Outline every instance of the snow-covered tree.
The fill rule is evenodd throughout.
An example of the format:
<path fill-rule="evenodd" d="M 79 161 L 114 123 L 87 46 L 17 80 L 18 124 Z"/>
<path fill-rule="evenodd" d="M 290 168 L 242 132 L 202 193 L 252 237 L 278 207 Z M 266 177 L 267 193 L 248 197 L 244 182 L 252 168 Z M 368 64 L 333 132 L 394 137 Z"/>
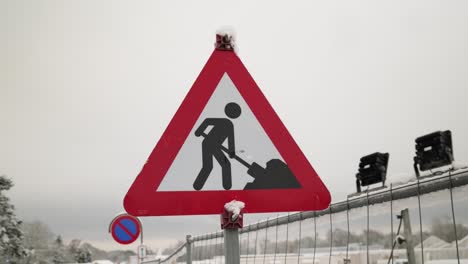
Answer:
<path fill-rule="evenodd" d="M 82 247 L 80 248 L 79 248 L 75 257 L 76 262 L 79 263 L 87 263 L 92 261 L 91 254 L 91 253 L 87 248 L 83 247 Z"/>
<path fill-rule="evenodd" d="M 57 249 L 59 250 L 54 251 L 52 258 L 52 263 L 57 264 L 61 264 L 66 263 L 68 262 L 65 252 L 61 249 Z"/>
<path fill-rule="evenodd" d="M 26 251 L 23 246 L 22 242 L 23 234 L 20 228 L 21 222 L 22 221 L 18 220 L 14 212 L 14 206 L 10 204 L 9 198 L 5 196 L 4 192 L 10 189 L 13 185 L 12 181 L 4 176 L 0 176 L 0 257 L 13 259 L 18 258 L 24 257 L 26 255 Z"/>
<path fill-rule="evenodd" d="M 55 246 L 59 248 L 63 247 L 63 241 L 60 235 L 59 234 L 55 240 Z"/>
<path fill-rule="evenodd" d="M 68 260 L 67 257 L 66 251 L 64 246 L 63 241 L 60 235 L 55 239 L 54 244 L 52 260 L 52 263 L 57 264 L 67 263 L 69 262 L 69 258 Z"/>
<path fill-rule="evenodd" d="M 36 221 L 32 222 L 24 222 L 22 225 L 22 229 L 24 233 L 24 244 L 26 248 L 31 249 L 39 250 L 43 250 L 47 249 L 52 242 L 54 237 L 54 235 L 48 225 L 40 221 Z"/>
<path fill-rule="evenodd" d="M 71 255 L 75 257 L 76 256 L 77 256 L 79 249 L 80 248 L 81 240 L 77 239 L 72 239 L 74 240 L 71 240 L 68 246 L 68 250 Z"/>

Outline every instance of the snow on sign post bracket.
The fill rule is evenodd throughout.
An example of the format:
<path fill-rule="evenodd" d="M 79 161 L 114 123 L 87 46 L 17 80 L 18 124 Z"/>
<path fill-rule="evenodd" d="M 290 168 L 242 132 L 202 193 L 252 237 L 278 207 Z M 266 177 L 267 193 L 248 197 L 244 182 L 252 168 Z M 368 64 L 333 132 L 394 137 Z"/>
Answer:
<path fill-rule="evenodd" d="M 214 51 L 174 116 L 139 174 L 124 198 L 124 207 L 129 214 L 137 216 L 220 214 L 225 204 L 235 199 L 245 203 L 244 213 L 322 210 L 329 206 L 331 198 L 327 189 L 243 64 L 232 47 L 228 48 L 222 43 L 217 43 L 217 47 Z"/>

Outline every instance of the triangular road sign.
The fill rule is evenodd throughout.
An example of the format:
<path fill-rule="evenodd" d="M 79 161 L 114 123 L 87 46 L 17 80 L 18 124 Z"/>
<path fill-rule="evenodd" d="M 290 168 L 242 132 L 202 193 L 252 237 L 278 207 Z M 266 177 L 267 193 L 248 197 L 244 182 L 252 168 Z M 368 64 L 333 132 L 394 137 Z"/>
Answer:
<path fill-rule="evenodd" d="M 206 214 L 221 214 L 225 204 L 235 199 L 245 203 L 244 213 L 321 210 L 327 208 L 331 200 L 329 192 L 291 136 L 238 57 L 233 51 L 215 50 L 211 56 L 160 139 L 137 178 L 130 188 L 124 200 L 124 207 L 129 214 L 136 216 L 183 215 Z"/>

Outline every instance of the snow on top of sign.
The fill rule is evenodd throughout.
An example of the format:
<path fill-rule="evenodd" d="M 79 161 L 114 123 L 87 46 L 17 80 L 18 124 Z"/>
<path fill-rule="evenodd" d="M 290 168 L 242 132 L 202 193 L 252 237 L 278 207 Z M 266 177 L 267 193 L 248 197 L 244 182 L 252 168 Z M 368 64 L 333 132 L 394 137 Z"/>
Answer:
<path fill-rule="evenodd" d="M 231 43 L 234 48 L 234 51 L 237 55 L 239 51 L 238 48 L 236 41 L 237 40 L 237 36 L 236 32 L 232 26 L 222 26 L 216 30 L 216 34 L 219 35 L 226 35 L 231 36 Z"/>
<path fill-rule="evenodd" d="M 241 210 L 245 207 L 245 203 L 240 201 L 238 201 L 234 200 L 230 202 L 225 204 L 224 207 L 227 211 L 233 213 L 233 218 L 237 218 L 237 217 L 240 213 Z"/>

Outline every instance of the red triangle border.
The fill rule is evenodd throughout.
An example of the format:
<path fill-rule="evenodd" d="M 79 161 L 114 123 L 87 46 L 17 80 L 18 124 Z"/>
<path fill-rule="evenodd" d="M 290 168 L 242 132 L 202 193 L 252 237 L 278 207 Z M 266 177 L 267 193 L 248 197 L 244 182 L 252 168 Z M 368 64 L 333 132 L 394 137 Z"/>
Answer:
<path fill-rule="evenodd" d="M 140 216 L 185 215 L 222 214 L 224 204 L 233 200 L 243 201 L 246 205 L 244 213 L 276 212 L 322 210 L 329 206 L 331 199 L 329 192 L 261 91 L 235 52 L 215 50 L 206 64 L 152 152 L 143 168 L 130 188 L 124 199 L 125 210 L 131 215 Z M 225 72 L 227 73 L 288 166 L 302 185 L 302 189 L 241 190 L 203 191 L 156 191 L 196 122 Z"/>

